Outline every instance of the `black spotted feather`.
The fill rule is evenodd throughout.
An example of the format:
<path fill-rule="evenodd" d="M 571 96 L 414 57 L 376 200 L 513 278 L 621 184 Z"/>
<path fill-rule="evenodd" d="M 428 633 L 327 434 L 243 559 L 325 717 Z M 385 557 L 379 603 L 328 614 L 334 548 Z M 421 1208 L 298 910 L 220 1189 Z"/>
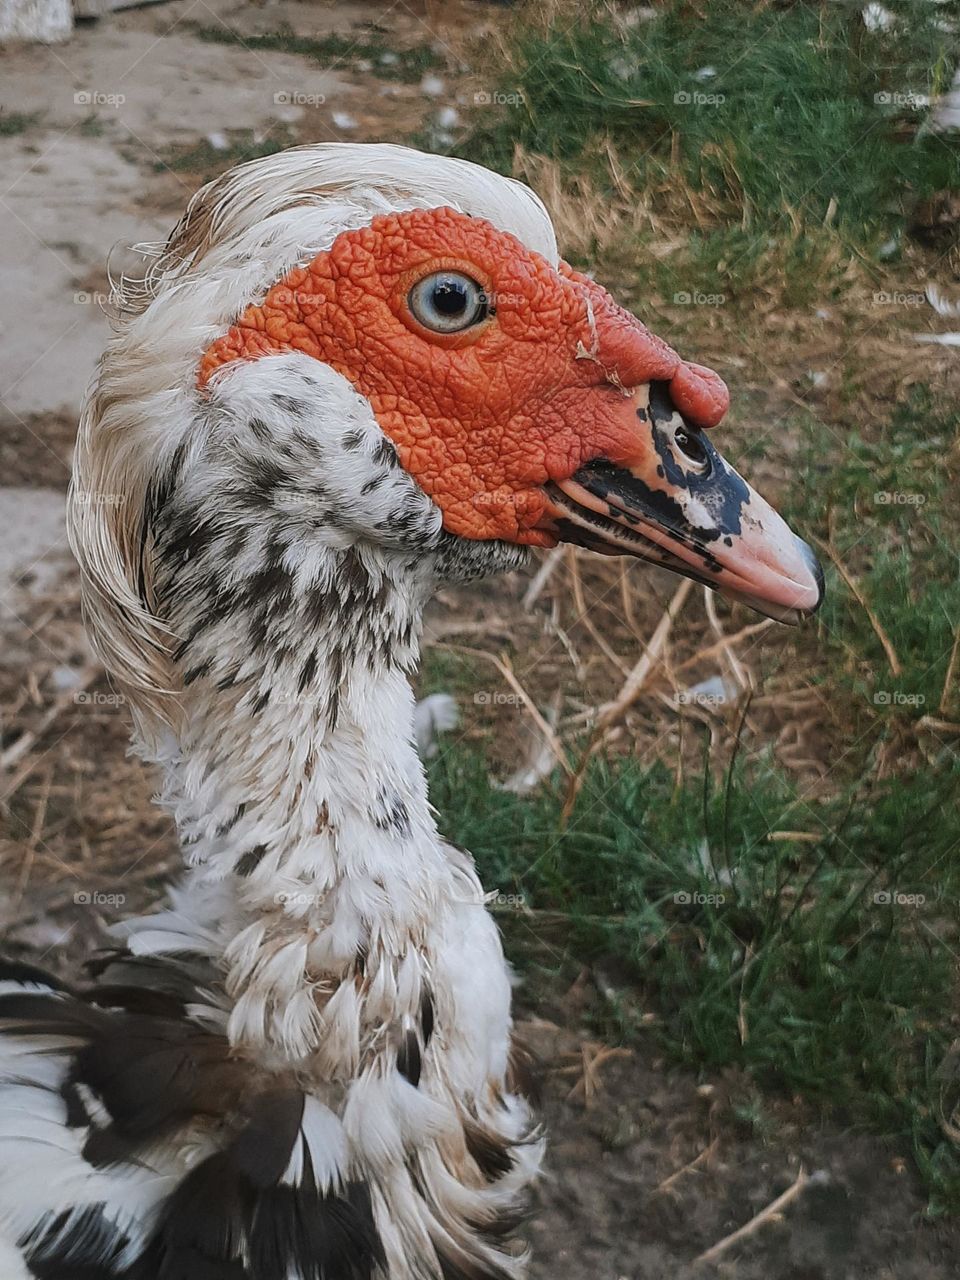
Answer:
<path fill-rule="evenodd" d="M 307 1150 L 296 1179 L 285 1178 L 303 1118 L 305 1094 L 290 1075 L 268 1074 L 235 1054 L 224 1037 L 194 1023 L 183 1013 L 187 1003 L 198 999 L 204 985 L 200 961 L 167 959 L 162 990 L 148 989 L 139 982 L 156 977 L 157 962 L 112 958 L 101 966 L 113 981 L 85 992 L 66 988 L 32 966 L 0 963 L 0 981 L 20 983 L 19 991 L 0 995 L 0 1035 L 19 1035 L 70 1059 L 61 1091 L 66 1126 L 88 1130 L 82 1153 L 92 1168 L 142 1167 L 157 1144 L 199 1129 L 215 1139 L 216 1149 L 186 1173 L 163 1204 L 144 1248 L 132 1265 L 122 1259 L 128 1240 L 105 1204 L 95 1204 L 71 1214 L 46 1215 L 17 1241 L 36 1280 L 287 1280 L 371 1280 L 384 1261 L 368 1187 L 345 1177 L 334 1187 L 319 1188 Z M 129 987 L 119 979 L 133 975 Z"/>

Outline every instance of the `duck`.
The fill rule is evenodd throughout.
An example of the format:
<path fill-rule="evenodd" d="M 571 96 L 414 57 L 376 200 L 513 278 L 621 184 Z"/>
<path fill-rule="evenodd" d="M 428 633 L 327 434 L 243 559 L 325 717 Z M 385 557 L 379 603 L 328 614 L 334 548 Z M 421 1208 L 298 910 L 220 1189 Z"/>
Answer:
<path fill-rule="evenodd" d="M 681 358 L 593 280 L 562 261 L 547 208 L 527 186 L 461 159 L 371 143 L 305 145 L 237 166 L 198 190 L 165 244 L 145 247 L 144 275 L 120 281 L 115 329 L 83 405 L 67 514 L 92 646 L 131 712 L 133 749 L 160 774 L 159 802 L 174 820 L 185 867 L 158 909 L 115 925 L 108 944 L 70 981 L 16 958 L 0 965 L 0 1277 L 11 1280 L 521 1280 L 529 1261 L 521 1232 L 546 1145 L 534 1111 L 536 1071 L 511 1022 L 511 973 L 472 858 L 441 835 L 415 744 L 415 673 L 423 609 L 437 586 L 520 569 L 534 550 L 563 543 L 658 564 L 790 624 L 819 606 L 824 580 L 810 549 L 719 453 L 708 436 L 726 412 L 730 395 L 717 373 Z"/>

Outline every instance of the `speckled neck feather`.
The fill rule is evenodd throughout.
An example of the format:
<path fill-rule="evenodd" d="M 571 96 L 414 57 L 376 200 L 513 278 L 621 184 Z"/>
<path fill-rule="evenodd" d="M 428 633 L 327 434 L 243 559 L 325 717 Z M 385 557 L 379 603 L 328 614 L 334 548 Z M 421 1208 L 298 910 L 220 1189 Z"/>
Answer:
<path fill-rule="evenodd" d="M 269 1061 L 313 1058 L 325 1078 L 349 1079 L 358 1071 L 365 1034 L 386 1022 L 401 1028 L 419 1013 L 433 962 L 428 937 L 447 910 L 482 910 L 483 894 L 469 863 L 439 838 L 428 802 L 423 771 L 413 743 L 414 701 L 408 678 L 417 661 L 421 611 L 438 575 L 467 576 L 520 554 L 493 546 L 462 544 L 441 532 L 437 510 L 402 470 L 364 402 L 337 374 L 295 354 L 234 367 L 200 406 L 190 454 L 175 457 L 152 493 L 151 530 L 155 563 L 154 607 L 179 640 L 174 656 L 184 684 L 182 728 L 164 752 L 164 803 L 173 813 L 191 869 L 172 920 L 150 918 L 124 927 L 133 947 L 159 948 L 167 926 L 173 951 L 192 933 L 225 971 L 231 1040 Z M 387 1002 L 358 995 L 356 978 L 374 976 L 382 965 L 403 981 Z M 344 1034 L 330 1035 L 336 1018 Z"/>

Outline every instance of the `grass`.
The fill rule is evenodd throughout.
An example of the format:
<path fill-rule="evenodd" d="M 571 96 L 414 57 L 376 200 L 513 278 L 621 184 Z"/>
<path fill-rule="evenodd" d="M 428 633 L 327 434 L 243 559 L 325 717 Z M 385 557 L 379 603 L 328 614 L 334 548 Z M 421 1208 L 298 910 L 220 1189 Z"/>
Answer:
<path fill-rule="evenodd" d="M 646 771 L 630 760 L 593 766 L 567 827 L 560 827 L 561 796 L 547 785 L 525 799 L 494 789 L 481 757 L 460 751 L 442 755 L 432 769 L 432 793 L 450 837 L 474 850 L 485 883 L 508 897 L 522 896 L 525 910 L 500 913 L 510 949 L 525 967 L 570 975 L 584 963 L 599 964 L 616 994 L 602 1030 L 622 1038 L 640 1033 L 642 1012 L 653 1002 L 659 1013 L 657 1034 L 672 1057 L 697 1069 L 741 1065 L 763 1089 L 806 1097 L 840 1120 L 911 1141 L 928 1180 L 932 1213 L 960 1206 L 960 1158 L 939 1130 L 941 1084 L 934 1072 L 956 1034 L 955 995 L 960 828 L 956 805 L 960 766 L 955 757 L 940 770 L 885 784 L 866 784 L 825 801 L 799 791 L 762 756 L 731 767 L 721 786 L 709 783 L 710 772 L 678 789 L 664 765 Z M 816 844 L 768 840 L 769 832 L 799 830 L 816 837 Z"/>
<path fill-rule="evenodd" d="M 813 418 L 794 424 L 802 442 L 796 478 L 785 505 L 788 517 L 807 532 L 832 541 L 890 642 L 902 671 L 896 673 L 865 611 L 837 573 L 832 570 L 820 623 L 821 654 L 837 688 L 849 690 L 863 710 L 908 730 L 924 713 L 960 719 L 960 694 L 953 685 L 940 705 L 960 618 L 960 525 L 952 495 L 960 475 L 960 416 L 951 403 L 939 404 L 927 388 L 919 388 L 893 412 L 889 422 L 870 436 L 852 427 L 828 429 Z M 852 719 L 862 724 L 863 714 Z"/>
<path fill-rule="evenodd" d="M 40 116 L 36 113 L 25 113 L 0 111 L 0 136 L 14 136 L 26 132 L 38 122 Z"/>
<path fill-rule="evenodd" d="M 193 145 L 174 146 L 159 154 L 152 166 L 157 173 L 166 170 L 202 173 L 205 180 L 209 180 L 233 165 L 274 154 L 293 144 L 294 140 L 287 129 L 276 127 L 266 137 L 249 130 L 233 131 L 225 138 L 226 146 L 214 147 L 206 137 Z"/>
<path fill-rule="evenodd" d="M 504 107 L 483 107 L 460 152 L 508 172 L 530 153 L 558 164 L 567 181 L 588 182 L 599 205 L 621 204 L 625 223 L 635 222 L 638 205 L 646 217 L 646 234 L 636 240 L 639 251 L 679 230 L 685 242 L 677 251 L 689 276 L 737 297 L 756 284 L 750 263 L 770 257 L 800 287 L 814 264 L 836 266 L 836 256 L 889 254 L 918 200 L 960 182 L 960 144 L 920 129 L 927 111 L 919 104 L 948 85 L 957 53 L 955 38 L 937 27 L 938 11 L 920 0 L 894 5 L 900 21 L 888 32 L 869 32 L 855 12 L 842 5 L 799 3 L 771 6 L 716 0 L 697 10 L 681 0 L 652 20 L 626 24 L 608 5 L 555 6 L 541 23 L 527 10 L 508 39 L 505 54 L 492 69 Z M 665 260 L 659 254 L 649 269 L 663 277 Z"/>
<path fill-rule="evenodd" d="M 372 66 L 380 78 L 411 83 L 418 82 L 426 72 L 444 66 L 444 61 L 428 43 L 407 47 L 394 47 L 382 39 L 360 38 L 333 33 L 318 37 L 298 35 L 289 28 L 259 35 L 243 35 L 223 26 L 208 26 L 196 25 L 191 28 L 199 39 L 213 43 L 242 45 L 245 49 L 296 54 L 310 58 L 319 66 L 326 69 L 359 69 L 365 66 Z"/>

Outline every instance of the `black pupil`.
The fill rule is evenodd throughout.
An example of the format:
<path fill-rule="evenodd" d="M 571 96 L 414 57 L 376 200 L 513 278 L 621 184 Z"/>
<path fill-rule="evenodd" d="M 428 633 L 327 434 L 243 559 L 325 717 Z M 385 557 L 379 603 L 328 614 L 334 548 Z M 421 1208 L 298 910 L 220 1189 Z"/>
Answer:
<path fill-rule="evenodd" d="M 447 317 L 457 317 L 463 315 L 468 305 L 468 291 L 466 285 L 460 281 L 449 279 L 445 279 L 438 282 L 434 287 L 432 295 L 432 301 L 438 313 Z"/>
<path fill-rule="evenodd" d="M 681 429 L 676 432 L 675 439 L 677 446 L 691 459 L 698 462 L 703 462 L 706 458 L 706 452 L 702 443 L 697 436 Z"/>

